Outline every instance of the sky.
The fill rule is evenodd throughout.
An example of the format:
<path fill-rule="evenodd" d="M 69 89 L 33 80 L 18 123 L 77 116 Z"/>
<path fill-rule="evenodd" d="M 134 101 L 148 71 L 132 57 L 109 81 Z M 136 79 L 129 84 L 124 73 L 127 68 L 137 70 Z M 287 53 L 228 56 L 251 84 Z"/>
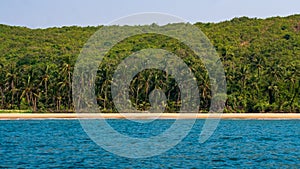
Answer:
<path fill-rule="evenodd" d="M 159 12 L 177 16 L 191 23 L 200 22 L 217 22 L 229 20 L 235 17 L 245 16 L 252 17 L 265 18 L 275 16 L 286 16 L 294 14 L 300 14 L 300 0 L 0 0 L 0 23 L 9 25 L 24 26 L 31 28 L 38 28 L 57 27 L 74 25 L 83 26 L 90 26 L 105 25 L 119 18 L 138 13 L 149 12 Z"/>

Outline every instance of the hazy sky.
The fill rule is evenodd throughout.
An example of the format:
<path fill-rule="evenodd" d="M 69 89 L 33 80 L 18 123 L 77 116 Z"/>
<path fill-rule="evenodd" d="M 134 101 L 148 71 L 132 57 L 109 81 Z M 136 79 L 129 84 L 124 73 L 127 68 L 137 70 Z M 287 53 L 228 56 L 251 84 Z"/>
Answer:
<path fill-rule="evenodd" d="M 25 26 L 31 28 L 76 25 L 84 26 L 91 25 L 101 25 L 106 24 L 121 17 L 136 13 L 149 12 L 162 12 L 178 16 L 192 23 L 197 22 L 215 22 L 227 20 L 235 17 L 244 16 L 264 18 L 272 16 L 284 16 L 300 13 L 300 0 L 180 0 L 127 0 L 0 0 L 0 23 L 4 24 Z"/>

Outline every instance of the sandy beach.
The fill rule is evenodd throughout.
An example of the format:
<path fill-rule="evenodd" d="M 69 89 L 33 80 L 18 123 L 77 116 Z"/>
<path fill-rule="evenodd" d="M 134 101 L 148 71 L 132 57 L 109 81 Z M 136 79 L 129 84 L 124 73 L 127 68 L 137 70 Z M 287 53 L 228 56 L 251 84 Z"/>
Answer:
<path fill-rule="evenodd" d="M 100 118 L 109 119 L 123 119 L 127 118 L 132 119 L 195 119 L 193 118 L 202 119 L 210 118 L 231 119 L 300 119 L 300 113 L 248 113 L 240 114 L 236 113 L 226 114 L 200 114 L 186 113 L 182 114 L 170 113 L 157 114 L 153 113 L 128 113 L 125 115 L 117 113 L 103 113 L 99 114 L 91 113 L 83 113 L 79 114 L 73 113 L 20 113 L 0 113 L 0 119 L 8 119 L 12 120 L 17 119 L 102 119 Z"/>

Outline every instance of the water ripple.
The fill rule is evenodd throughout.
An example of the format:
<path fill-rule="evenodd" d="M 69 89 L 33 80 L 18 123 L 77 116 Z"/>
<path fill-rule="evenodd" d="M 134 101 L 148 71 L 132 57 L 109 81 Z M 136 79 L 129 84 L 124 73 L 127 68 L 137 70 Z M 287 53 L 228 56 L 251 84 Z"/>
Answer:
<path fill-rule="evenodd" d="M 204 122 L 203 120 L 198 120 L 189 135 L 180 143 L 172 149 L 161 155 L 144 159 L 129 159 L 120 157 L 104 150 L 95 144 L 84 132 L 77 120 L 28 120 L 10 121 L 2 120 L 0 123 L 0 168 L 89 168 L 93 167 L 102 168 L 221 168 L 299 168 L 300 154 L 300 135 L 299 131 L 300 125 L 300 121 L 294 120 L 278 120 L 274 121 L 254 120 L 222 120 L 213 136 L 206 142 L 202 144 L 198 144 L 198 137 Z M 113 120 L 109 122 L 115 129 L 124 134 L 134 137 L 145 138 L 154 136 L 162 132 L 175 121 L 169 120 L 157 120 L 151 123 L 136 127 L 134 123 L 121 120 Z"/>

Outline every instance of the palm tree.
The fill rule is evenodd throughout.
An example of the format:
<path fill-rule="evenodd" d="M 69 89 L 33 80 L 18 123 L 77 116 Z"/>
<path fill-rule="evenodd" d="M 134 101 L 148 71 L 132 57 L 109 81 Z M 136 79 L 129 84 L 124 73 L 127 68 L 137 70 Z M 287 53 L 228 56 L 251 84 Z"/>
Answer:
<path fill-rule="evenodd" d="M 64 105 L 70 110 L 72 106 L 72 97 L 71 99 L 72 93 L 72 80 L 71 82 L 72 74 L 71 76 L 72 70 L 71 65 L 67 63 L 63 63 L 62 67 L 61 68 L 62 78 L 63 78 L 61 82 L 58 83 L 58 84 L 60 87 L 60 92 L 65 93 L 61 96 L 67 96 L 67 102 L 64 102 L 68 105 Z"/>
<path fill-rule="evenodd" d="M 11 100 L 10 98 L 10 108 L 13 109 L 13 107 L 15 104 L 15 97 L 14 99 L 15 94 L 17 91 L 17 89 L 15 85 L 16 84 L 17 76 L 17 72 L 15 67 L 16 66 L 12 64 L 10 67 L 10 69 L 8 73 L 7 71 L 5 82 L 6 80 L 6 87 L 9 92 Z"/>
<path fill-rule="evenodd" d="M 5 85 L 4 85 L 5 83 L 5 79 L 6 73 L 4 69 L 6 68 L 4 66 L 1 62 L 0 65 L 0 90 L 1 102 L 1 106 L 0 108 L 4 108 L 6 106 L 4 105 L 5 99 L 4 91 Z"/>
<path fill-rule="evenodd" d="M 43 85 L 44 87 L 45 99 L 44 103 L 47 109 L 49 101 L 47 100 L 49 100 L 48 95 L 48 85 L 50 78 L 50 73 L 49 68 L 50 66 L 46 64 L 47 65 L 43 65 L 43 66 L 40 70 L 40 71 L 42 78 L 40 82 L 40 86 Z"/>

